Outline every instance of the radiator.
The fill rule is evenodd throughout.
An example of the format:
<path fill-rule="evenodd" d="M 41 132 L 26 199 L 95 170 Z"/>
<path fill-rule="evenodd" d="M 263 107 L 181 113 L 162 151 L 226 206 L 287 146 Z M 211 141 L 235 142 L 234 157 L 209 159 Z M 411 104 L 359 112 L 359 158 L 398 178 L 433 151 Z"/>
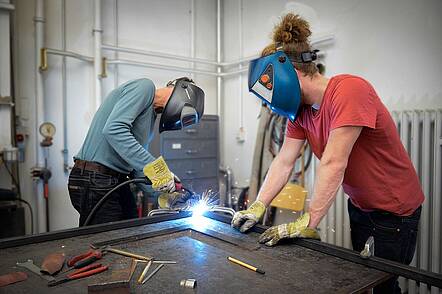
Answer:
<path fill-rule="evenodd" d="M 413 163 L 418 175 L 426 198 L 422 209 L 417 248 L 411 266 L 438 273 L 442 272 L 442 225 L 442 193 L 441 189 L 442 181 L 442 109 L 438 110 L 425 110 L 393 112 L 392 115 L 403 143 Z M 347 197 L 341 189 L 338 193 L 336 200 L 319 226 L 322 240 L 325 242 L 351 249 L 349 221 L 347 210 Z M 423 294 L 427 293 L 436 294 L 442 293 L 440 289 L 422 284 L 418 285 L 413 281 L 400 278 L 400 285 L 403 292 Z"/>

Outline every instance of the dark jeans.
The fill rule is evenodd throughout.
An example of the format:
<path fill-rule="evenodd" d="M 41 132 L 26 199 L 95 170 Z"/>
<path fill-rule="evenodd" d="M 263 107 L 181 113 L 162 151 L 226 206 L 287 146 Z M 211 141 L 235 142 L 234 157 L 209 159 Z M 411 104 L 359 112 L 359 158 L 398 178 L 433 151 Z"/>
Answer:
<path fill-rule="evenodd" d="M 73 168 L 69 176 L 69 180 L 68 187 L 72 205 L 80 214 L 79 227 L 83 225 L 89 213 L 98 201 L 109 191 L 128 178 L 124 176 L 119 177 L 103 174 L 98 172 L 85 170 L 78 168 Z M 96 224 L 122 220 L 129 219 L 137 217 L 136 202 L 128 184 L 113 192 L 111 197 L 106 201 L 96 213 L 90 224 Z"/>
<path fill-rule="evenodd" d="M 369 212 L 365 212 L 354 206 L 348 199 L 348 209 L 350 220 L 351 236 L 353 249 L 359 252 L 363 250 L 365 243 L 370 236 L 373 236 L 375 244 L 374 248 L 376 256 L 409 265 L 413 258 L 416 247 L 418 227 L 421 211 L 421 206 L 411 215 L 404 217 L 399 216 L 386 212 L 379 211 Z M 374 288 L 374 293 L 402 293 L 396 276 L 379 285 Z"/>

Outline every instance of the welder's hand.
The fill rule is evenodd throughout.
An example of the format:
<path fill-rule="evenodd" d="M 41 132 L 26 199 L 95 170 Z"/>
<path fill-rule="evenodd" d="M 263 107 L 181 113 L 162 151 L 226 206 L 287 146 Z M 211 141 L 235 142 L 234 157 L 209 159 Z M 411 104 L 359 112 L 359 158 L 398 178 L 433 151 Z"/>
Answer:
<path fill-rule="evenodd" d="M 165 209 L 184 210 L 188 205 L 189 207 L 189 200 L 192 196 L 187 193 L 184 193 L 175 192 L 171 193 L 164 193 L 158 196 L 158 202 L 159 208 Z"/>
<path fill-rule="evenodd" d="M 153 161 L 145 165 L 143 172 L 146 177 L 152 182 L 152 188 L 156 191 L 167 193 L 171 193 L 177 190 L 176 182 L 180 183 L 181 182 L 178 177 L 173 174 L 169 169 L 167 165 L 162 156 Z"/>
<path fill-rule="evenodd" d="M 168 193 L 172 193 L 176 191 L 176 190 L 180 188 L 180 185 L 179 185 L 181 182 L 179 178 L 174 174 L 171 171 L 170 173 L 170 180 L 166 182 L 162 185 L 154 186 L 153 184 L 152 187 L 153 189 L 158 192 Z M 178 186 L 177 184 L 178 182 Z"/>
<path fill-rule="evenodd" d="M 257 200 L 246 210 L 236 212 L 232 220 L 231 225 L 233 227 L 240 230 L 241 232 L 245 232 L 251 228 L 260 221 L 265 212 L 266 208 L 263 202 Z"/>
<path fill-rule="evenodd" d="M 320 240 L 320 237 L 316 229 L 309 228 L 308 226 L 310 219 L 309 213 L 305 213 L 304 215 L 299 218 L 295 221 L 287 224 L 283 224 L 269 228 L 260 236 L 259 241 L 260 243 L 264 243 L 268 246 L 272 246 L 276 245 L 279 241 L 283 239 L 294 238 L 301 238 L 316 239 Z"/>

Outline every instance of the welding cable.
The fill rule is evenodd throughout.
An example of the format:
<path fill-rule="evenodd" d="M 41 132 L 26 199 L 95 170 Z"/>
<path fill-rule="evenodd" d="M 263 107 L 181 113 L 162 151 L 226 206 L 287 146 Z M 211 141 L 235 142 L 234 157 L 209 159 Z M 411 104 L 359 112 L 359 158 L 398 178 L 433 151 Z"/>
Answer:
<path fill-rule="evenodd" d="M 134 179 L 128 180 L 119 184 L 104 195 L 97 203 L 90 212 L 83 225 L 83 226 L 87 226 L 92 220 L 96 212 L 112 194 L 114 192 L 120 188 L 126 185 L 128 185 L 132 183 L 143 183 L 149 185 L 151 185 L 151 181 L 149 179 L 145 178 L 136 178 Z"/>

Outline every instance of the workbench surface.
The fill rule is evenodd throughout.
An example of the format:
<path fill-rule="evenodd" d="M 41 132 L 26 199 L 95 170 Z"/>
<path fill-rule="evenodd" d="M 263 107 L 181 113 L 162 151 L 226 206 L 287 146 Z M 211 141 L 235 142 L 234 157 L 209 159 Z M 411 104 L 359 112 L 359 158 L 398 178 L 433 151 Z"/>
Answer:
<path fill-rule="evenodd" d="M 128 272 L 132 259 L 108 252 L 99 263 L 110 265 L 110 270 L 97 275 L 73 281 L 49 288 L 46 281 L 25 269 L 16 267 L 15 263 L 32 259 L 36 265 L 40 265 L 45 256 L 54 252 L 63 252 L 68 256 L 76 255 L 89 249 L 89 244 L 128 236 L 174 228 L 182 228 L 192 224 L 197 230 L 185 229 L 124 244 L 115 245 L 112 247 L 139 254 L 151 256 L 158 260 L 175 260 L 177 264 L 166 265 L 144 285 L 138 285 L 136 281 L 144 266 L 140 263 L 131 281 L 131 289 L 133 293 L 268 293 L 274 291 L 278 293 L 347 293 L 358 292 L 371 287 L 388 277 L 386 273 L 290 243 L 270 248 L 257 243 L 258 233 L 242 234 L 233 229 L 229 225 L 216 220 L 204 217 L 196 223 L 194 217 L 184 218 L 88 234 L 81 233 L 77 236 L 38 243 L 11 247 L 0 250 L 0 275 L 15 271 L 26 271 L 29 277 L 26 281 L 0 288 L 0 293 L 87 293 L 87 285 L 109 281 L 118 274 Z M 227 261 L 227 256 L 231 256 L 263 269 L 266 273 L 262 275 Z M 197 279 L 196 289 L 185 289 L 180 286 L 180 280 L 190 278 Z M 68 230 L 74 234 L 81 229 Z M 152 264 L 151 270 L 157 266 Z"/>

